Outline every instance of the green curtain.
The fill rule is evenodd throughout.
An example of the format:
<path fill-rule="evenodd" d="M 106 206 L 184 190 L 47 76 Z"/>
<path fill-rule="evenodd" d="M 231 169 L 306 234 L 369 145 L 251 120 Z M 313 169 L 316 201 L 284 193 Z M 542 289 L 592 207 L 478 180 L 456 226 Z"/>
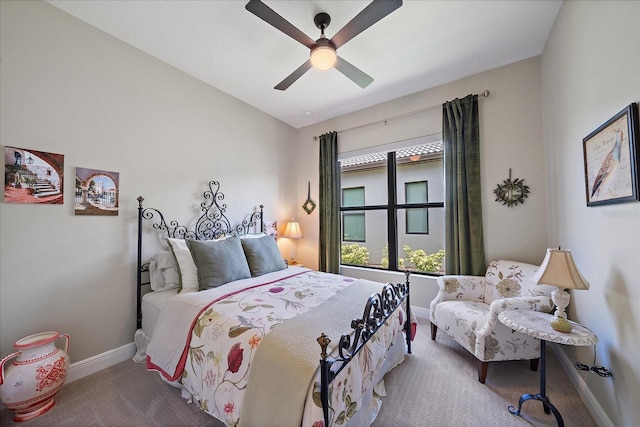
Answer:
<path fill-rule="evenodd" d="M 319 136 L 319 151 L 320 155 L 319 168 L 320 179 L 319 200 L 319 270 L 331 273 L 339 273 L 340 256 L 340 175 L 338 157 L 337 132 L 331 132 Z"/>
<path fill-rule="evenodd" d="M 443 103 L 443 131 L 445 191 L 445 274 L 457 274 L 484 275 L 486 271 L 484 250 L 481 199 L 480 151 L 479 136 L 478 95 L 469 95 L 462 99 L 457 99 Z"/>

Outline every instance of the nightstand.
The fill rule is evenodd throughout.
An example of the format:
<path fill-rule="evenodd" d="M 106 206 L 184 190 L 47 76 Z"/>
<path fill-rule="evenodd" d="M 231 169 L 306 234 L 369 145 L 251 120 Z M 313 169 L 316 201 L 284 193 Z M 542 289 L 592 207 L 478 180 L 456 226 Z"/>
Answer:
<path fill-rule="evenodd" d="M 304 265 L 299 263 L 295 263 L 297 264 L 287 264 L 287 265 L 289 268 L 294 267 L 304 267 Z"/>
<path fill-rule="evenodd" d="M 563 427 L 564 423 L 561 415 L 546 395 L 546 367 L 545 350 L 547 341 L 567 345 L 580 346 L 595 345 L 598 340 L 595 334 L 589 329 L 572 321 L 569 321 L 573 328 L 571 332 L 565 333 L 554 330 L 550 325 L 553 315 L 542 312 L 526 310 L 508 310 L 500 313 L 498 317 L 501 322 L 511 329 L 531 336 L 540 340 L 541 345 L 540 364 L 540 392 L 536 394 L 524 394 L 520 397 L 517 410 L 511 405 L 508 409 L 513 415 L 520 415 L 522 404 L 526 401 L 531 399 L 541 401 L 546 414 L 553 412 L 559 427 Z"/>

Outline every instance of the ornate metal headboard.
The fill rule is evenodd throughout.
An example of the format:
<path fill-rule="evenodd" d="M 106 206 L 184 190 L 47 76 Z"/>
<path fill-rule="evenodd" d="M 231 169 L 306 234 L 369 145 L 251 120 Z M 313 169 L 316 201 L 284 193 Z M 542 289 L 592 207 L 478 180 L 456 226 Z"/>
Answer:
<path fill-rule="evenodd" d="M 227 206 L 223 201 L 225 197 L 220 190 L 220 183 L 212 180 L 208 184 L 209 189 L 203 193 L 203 201 L 200 205 L 202 213 L 192 228 L 179 224 L 177 220 L 166 221 L 164 216 L 157 208 L 143 208 L 144 198 L 140 195 L 137 199 L 139 204 L 138 209 L 138 237 L 137 260 L 137 329 L 141 328 L 142 317 L 141 306 L 141 287 L 149 282 L 143 282 L 142 274 L 148 271 L 150 264 L 142 262 L 142 229 L 143 219 L 152 221 L 152 227 L 165 233 L 166 237 L 173 238 L 201 240 L 212 240 L 228 235 L 243 235 L 248 234 L 253 230 L 264 231 L 263 210 L 265 206 L 259 205 L 259 211 L 254 211 L 246 218 L 236 225 L 232 225 L 225 214 Z"/>

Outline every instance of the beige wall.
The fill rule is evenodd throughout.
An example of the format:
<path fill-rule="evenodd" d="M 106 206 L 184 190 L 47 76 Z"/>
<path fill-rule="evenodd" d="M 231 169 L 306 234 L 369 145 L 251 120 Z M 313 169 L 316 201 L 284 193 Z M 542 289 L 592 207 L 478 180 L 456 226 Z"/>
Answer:
<path fill-rule="evenodd" d="M 12 353 L 12 344 L 24 336 L 47 329 L 71 334 L 71 361 L 76 362 L 132 342 L 135 325 L 136 196 L 144 195 L 147 205 L 157 207 L 174 219 L 187 222 L 199 213 L 198 201 L 211 178 L 221 181 L 230 219 L 237 219 L 263 202 L 267 219 L 287 220 L 296 201 L 285 189 L 297 178 L 290 167 L 296 134 L 293 128 L 121 42 L 43 2 L 1 1 L 0 46 L 0 144 L 65 154 L 65 205 L 27 205 L 0 203 L 0 355 Z M 120 209 L 118 217 L 73 216 L 74 175 L 76 166 L 120 172 Z"/>
<path fill-rule="evenodd" d="M 301 205 L 306 197 L 306 184 L 309 179 L 312 183 L 312 198 L 318 200 L 318 143 L 313 137 L 332 130 L 341 130 L 441 104 L 445 101 L 486 90 L 492 91 L 490 97 L 479 100 L 484 231 L 485 235 L 485 249 L 487 260 L 502 258 L 519 260 L 538 264 L 546 252 L 546 204 L 542 132 L 540 58 L 533 58 L 480 74 L 429 90 L 408 96 L 364 110 L 298 130 L 298 164 L 308 166 L 298 171 L 297 205 Z M 441 131 L 442 116 L 440 107 L 419 114 L 338 133 L 339 152 L 345 152 L 377 146 L 427 135 L 431 139 L 437 139 Z M 524 204 L 510 208 L 494 201 L 493 188 L 508 177 L 510 167 L 514 178 L 523 178 L 532 191 Z M 298 258 L 306 265 L 317 266 L 317 247 L 318 217 L 317 211 L 307 216 L 300 207 L 298 215 L 306 237 L 298 242 Z M 433 278 L 413 276 L 413 305 L 427 308 L 438 290 Z M 344 268 L 347 273 L 385 281 L 394 280 L 383 274 Z"/>
<path fill-rule="evenodd" d="M 586 207 L 582 143 L 582 139 L 632 102 L 640 102 L 640 1 L 581 2 L 572 1 L 564 3 L 542 56 L 545 161 L 548 172 L 548 245 L 571 249 L 578 266 L 591 285 L 589 290 L 573 292 L 568 316 L 592 329 L 598 336 L 596 362 L 613 370 L 613 378 L 602 378 L 594 374 L 579 373 L 584 382 L 580 385 L 589 389 L 614 426 L 640 426 L 640 318 L 637 305 L 640 300 L 640 206 L 639 202 L 592 207 Z M 571 360 L 591 364 L 594 356 L 593 348 L 562 347 Z"/>
<path fill-rule="evenodd" d="M 578 372 L 578 388 L 602 425 L 631 426 L 640 424 L 640 409 L 636 402 L 640 392 L 640 320 L 634 305 L 640 298 L 640 202 L 591 208 L 585 206 L 581 139 L 631 102 L 640 102 L 640 2 L 565 2 L 542 56 L 510 65 L 296 131 L 278 121 L 122 43 L 44 3 L 0 1 L 0 144 L 65 154 L 65 205 L 41 206 L 0 203 L 0 354 L 7 355 L 14 341 L 30 333 L 52 329 L 71 334 L 71 360 L 78 361 L 131 342 L 135 321 L 135 199 L 138 195 L 180 220 L 190 220 L 198 210 L 197 199 L 210 178 L 221 180 L 232 219 L 259 203 L 267 205 L 267 217 L 282 221 L 294 216 L 300 221 L 305 237 L 297 242 L 297 259 L 311 267 L 317 267 L 318 209 L 308 216 L 302 209 L 310 180 L 313 200 L 318 201 L 318 144 L 312 137 L 331 130 L 341 130 L 439 104 L 444 101 L 489 89 L 492 96 L 480 100 L 483 202 L 486 260 L 504 257 L 539 263 L 547 246 L 561 245 L 572 250 L 579 267 L 591 284 L 591 290 L 574 293 L 568 316 L 594 330 L 599 338 L 596 363 L 613 369 L 613 378 Z M 116 217 L 74 217 L 72 198 L 75 166 L 120 171 L 120 215 Z M 435 110 L 339 134 L 341 153 L 440 132 L 441 113 Z M 507 176 L 509 167 L 532 188 L 524 205 L 510 209 L 494 201 L 492 189 Z M 426 308 L 436 292 L 434 279 L 415 278 L 412 287 L 413 304 Z M 562 347 L 571 362 L 592 363 L 593 348 Z M 401 274 L 386 275 L 349 268 L 346 273 L 377 280 L 401 280 Z M 281 239 L 283 254 L 289 254 L 288 241 Z"/>

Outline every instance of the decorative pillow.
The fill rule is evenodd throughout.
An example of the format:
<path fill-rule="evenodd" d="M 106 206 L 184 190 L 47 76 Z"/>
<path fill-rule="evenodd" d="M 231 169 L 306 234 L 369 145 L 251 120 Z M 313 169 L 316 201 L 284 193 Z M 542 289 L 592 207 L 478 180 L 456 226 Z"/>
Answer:
<path fill-rule="evenodd" d="M 172 253 L 168 251 L 161 251 L 151 257 L 149 264 L 150 281 L 151 289 L 157 292 L 166 291 L 179 288 L 180 284 L 180 279 L 178 266 L 176 262 L 176 259 Z"/>
<path fill-rule="evenodd" d="M 277 232 L 278 228 L 277 221 L 265 221 L 264 220 L 263 225 L 264 234 L 273 236 L 273 237 L 277 239 Z"/>
<path fill-rule="evenodd" d="M 198 282 L 197 269 L 185 239 L 168 238 L 166 239 L 178 265 L 179 273 L 179 292 L 183 293 L 188 292 L 194 292 L 199 290 Z"/>
<path fill-rule="evenodd" d="M 224 240 L 212 241 L 202 241 L 188 240 L 187 244 L 197 268 L 197 273 L 199 289 L 203 289 L 212 287 L 216 287 L 232 281 L 252 277 L 243 251 L 240 238 L 234 236 Z"/>
<path fill-rule="evenodd" d="M 242 240 L 242 247 L 246 256 L 252 277 L 258 276 L 275 271 L 283 270 L 287 267 L 281 255 L 274 237 L 272 236 L 264 236 L 256 239 L 246 239 Z"/>

